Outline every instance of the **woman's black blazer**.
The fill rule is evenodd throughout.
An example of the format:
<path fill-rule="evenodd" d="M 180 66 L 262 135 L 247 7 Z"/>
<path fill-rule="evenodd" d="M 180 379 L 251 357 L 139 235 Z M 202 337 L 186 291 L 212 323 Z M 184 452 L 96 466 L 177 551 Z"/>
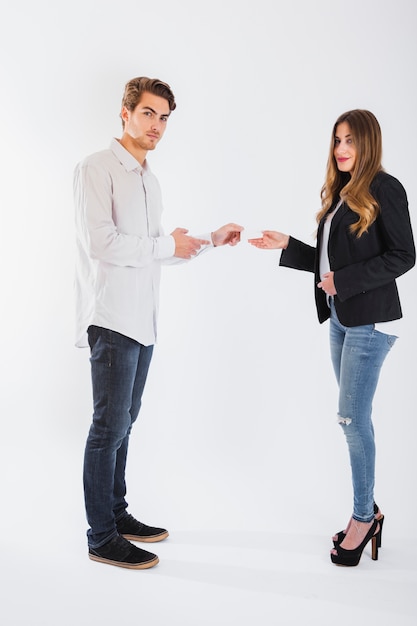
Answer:
<path fill-rule="evenodd" d="M 399 180 L 381 170 L 374 179 L 370 189 L 380 208 L 377 219 L 360 238 L 351 233 L 349 227 L 358 220 L 358 216 L 344 203 L 337 211 L 332 220 L 329 236 L 328 251 L 330 270 L 334 272 L 334 280 L 337 293 L 334 299 L 337 314 L 340 322 L 345 326 L 349 327 L 393 320 L 402 317 L 401 307 L 395 279 L 411 269 L 415 263 L 415 248 L 406 193 Z M 318 316 L 320 324 L 330 317 L 330 312 L 326 299 L 326 294 L 317 285 L 320 280 L 319 270 L 320 248 L 325 217 L 318 225 L 317 238 L 317 247 L 310 246 L 290 236 L 288 248 L 282 251 L 280 265 L 296 269 L 315 272 L 315 297 Z"/>

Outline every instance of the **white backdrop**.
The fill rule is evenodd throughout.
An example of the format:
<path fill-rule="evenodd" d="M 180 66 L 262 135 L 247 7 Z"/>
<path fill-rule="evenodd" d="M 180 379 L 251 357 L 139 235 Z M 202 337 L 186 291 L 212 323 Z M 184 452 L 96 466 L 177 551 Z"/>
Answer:
<path fill-rule="evenodd" d="M 385 169 L 400 179 L 408 193 L 413 224 L 416 229 L 415 122 L 416 6 L 414 0 L 365 0 L 223 1 L 161 0 L 156 3 L 75 0 L 71 3 L 26 0 L 2 10 L 0 23 L 1 69 L 2 275 L 2 374 L 1 378 L 3 538 L 29 525 L 56 543 L 74 536 L 84 551 L 86 525 L 83 508 L 81 477 L 83 448 L 91 417 L 88 351 L 73 347 L 73 279 L 74 245 L 72 171 L 83 156 L 107 147 L 112 136 L 120 136 L 119 107 L 125 82 L 136 75 L 149 75 L 169 82 L 179 105 L 170 118 L 166 134 L 149 161 L 162 186 L 165 207 L 164 224 L 167 233 L 180 225 L 197 234 L 234 220 L 250 229 L 275 228 L 312 243 L 333 122 L 339 114 L 354 107 L 373 110 L 383 129 Z M 242 242 L 237 248 L 217 249 L 188 264 L 163 269 L 159 337 L 140 416 L 132 438 L 128 470 L 131 511 L 148 522 L 182 530 L 201 529 L 288 531 L 306 528 L 328 534 L 340 527 L 351 512 L 351 491 L 346 444 L 336 422 L 337 392 L 328 354 L 327 325 L 319 326 L 315 313 L 312 276 L 278 267 L 279 253 L 259 251 Z M 415 270 L 398 280 L 404 313 L 403 333 L 385 365 L 374 406 L 378 452 L 376 497 L 401 536 L 404 519 L 417 517 L 415 494 L 417 425 L 415 417 L 416 275 Z"/>

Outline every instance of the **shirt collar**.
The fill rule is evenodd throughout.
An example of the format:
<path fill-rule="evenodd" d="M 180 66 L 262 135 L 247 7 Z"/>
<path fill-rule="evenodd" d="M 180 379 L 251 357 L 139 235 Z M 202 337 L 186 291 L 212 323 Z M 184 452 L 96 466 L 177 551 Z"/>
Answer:
<path fill-rule="evenodd" d="M 127 171 L 137 170 L 140 172 L 149 170 L 146 161 L 143 166 L 139 163 L 129 151 L 125 149 L 117 139 L 113 138 L 110 144 L 110 148 L 115 155 Z"/>

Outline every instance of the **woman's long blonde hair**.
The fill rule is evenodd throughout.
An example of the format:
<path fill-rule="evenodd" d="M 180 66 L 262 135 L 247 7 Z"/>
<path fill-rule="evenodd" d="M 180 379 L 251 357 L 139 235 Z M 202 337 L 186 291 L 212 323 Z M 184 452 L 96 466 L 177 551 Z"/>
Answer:
<path fill-rule="evenodd" d="M 377 202 L 370 192 L 370 186 L 376 174 L 383 170 L 381 162 L 382 158 L 382 139 L 380 126 L 375 116 L 370 111 L 357 109 L 342 114 L 336 121 L 333 129 L 325 182 L 321 190 L 322 209 L 316 215 L 318 223 L 339 197 L 348 204 L 349 208 L 358 215 L 358 221 L 351 225 L 351 231 L 359 237 L 366 232 L 378 215 L 379 207 Z M 338 125 L 344 122 L 348 123 L 356 150 L 356 160 L 352 171 L 348 173 L 339 171 L 334 154 L 335 140 Z"/>

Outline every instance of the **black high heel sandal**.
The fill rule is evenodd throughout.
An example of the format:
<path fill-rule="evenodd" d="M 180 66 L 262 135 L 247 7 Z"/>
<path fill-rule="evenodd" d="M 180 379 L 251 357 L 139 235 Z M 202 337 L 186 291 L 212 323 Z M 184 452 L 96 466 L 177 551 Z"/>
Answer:
<path fill-rule="evenodd" d="M 335 548 L 342 543 L 346 535 L 345 531 L 339 531 L 339 532 L 335 534 L 336 538 L 337 539 L 333 539 L 333 543 Z M 380 525 L 380 531 L 378 535 L 378 548 L 381 548 L 382 538 L 382 529 L 384 520 L 384 516 L 382 513 L 380 518 L 376 518 Z M 375 516 L 379 511 L 379 507 L 375 502 L 374 505 L 374 512 Z"/>
<path fill-rule="evenodd" d="M 380 527 L 378 529 L 379 521 L 375 519 L 367 534 L 359 546 L 352 550 L 345 549 L 339 545 L 336 548 L 337 554 L 330 553 L 332 563 L 337 565 L 346 566 L 357 566 L 359 563 L 364 549 L 369 541 L 372 541 L 372 560 L 378 560 L 378 536 L 380 532 Z"/>

